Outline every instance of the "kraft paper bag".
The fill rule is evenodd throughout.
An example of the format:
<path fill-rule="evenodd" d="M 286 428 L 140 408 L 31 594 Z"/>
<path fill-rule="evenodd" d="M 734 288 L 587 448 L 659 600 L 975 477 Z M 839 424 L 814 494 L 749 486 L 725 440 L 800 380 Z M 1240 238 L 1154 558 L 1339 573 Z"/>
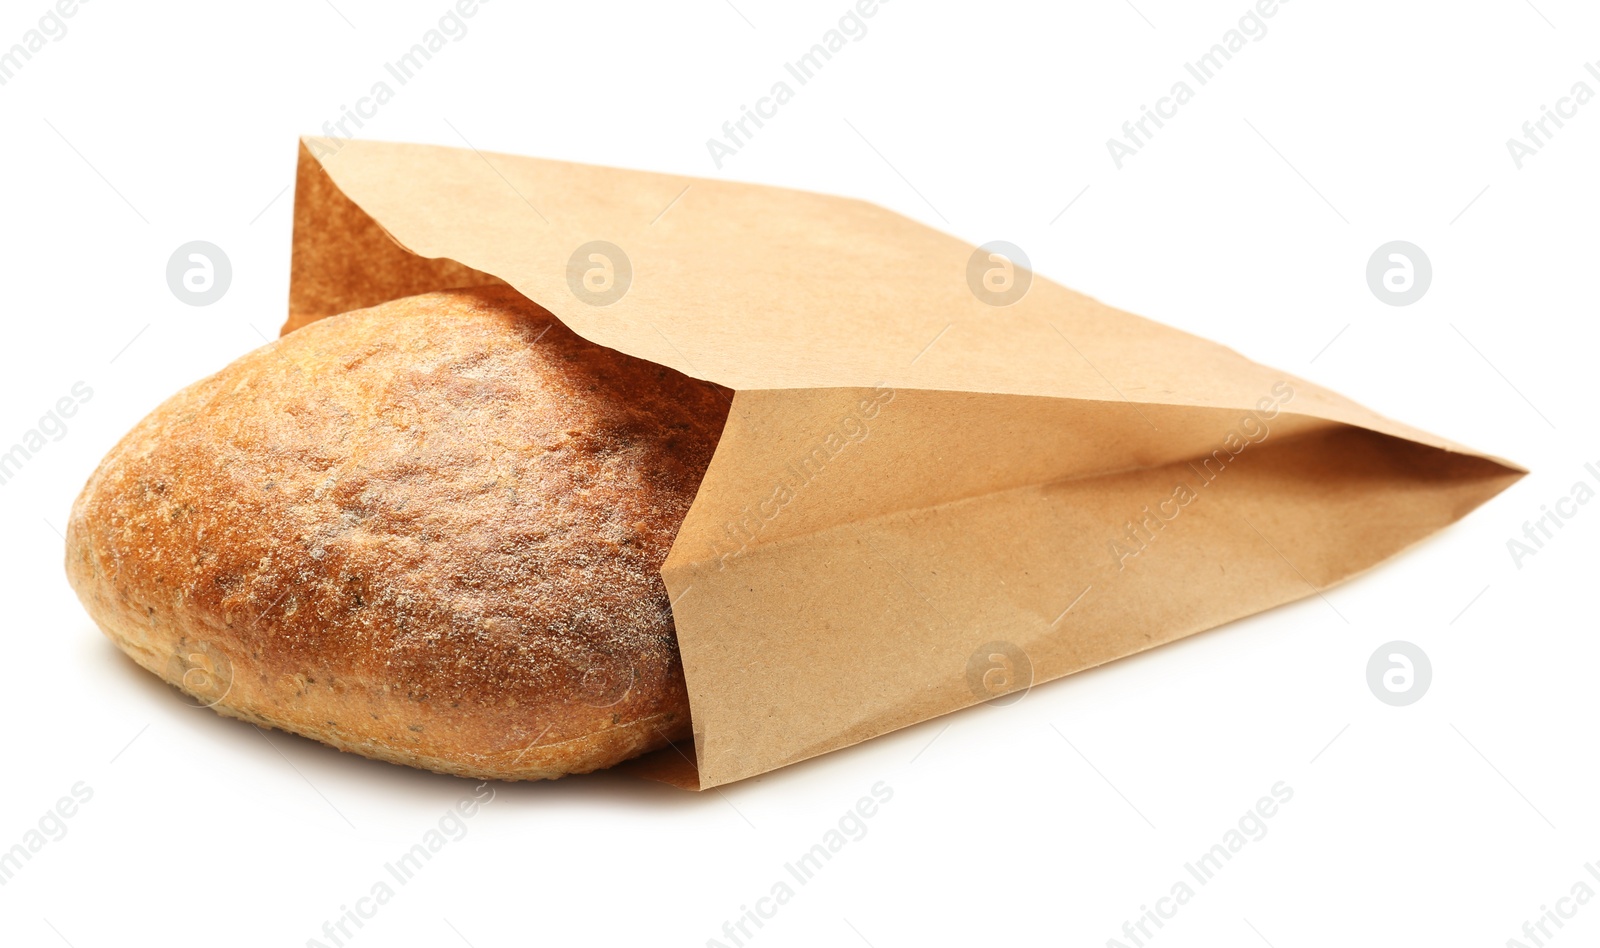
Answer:
<path fill-rule="evenodd" d="M 431 146 L 305 138 L 300 145 L 288 331 L 322 317 L 418 292 L 506 282 L 588 340 L 732 389 L 731 413 L 711 466 L 664 567 L 690 695 L 695 744 L 646 756 L 634 770 L 700 789 L 739 780 L 1180 638 L 1327 589 L 1442 529 L 1520 478 L 1524 469 L 1386 418 L 1302 379 L 1252 362 L 1217 344 L 1098 303 L 970 244 L 863 201 L 790 190 Z"/>

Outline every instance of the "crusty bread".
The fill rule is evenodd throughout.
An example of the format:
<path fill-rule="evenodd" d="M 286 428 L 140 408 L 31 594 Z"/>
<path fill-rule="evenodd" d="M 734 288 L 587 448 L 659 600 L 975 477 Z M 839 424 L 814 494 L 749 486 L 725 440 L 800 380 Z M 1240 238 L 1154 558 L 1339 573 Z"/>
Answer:
<path fill-rule="evenodd" d="M 547 778 L 605 767 L 689 734 L 687 696 L 661 566 L 714 451 L 727 411 L 726 394 L 669 369 L 590 344 L 510 288 L 484 287 L 408 298 L 316 322 L 269 344 L 174 396 L 135 427 L 102 462 L 73 507 L 67 539 L 67 576 L 105 635 L 146 668 L 224 714 L 306 735 L 346 751 L 446 773 L 509 779 Z"/>

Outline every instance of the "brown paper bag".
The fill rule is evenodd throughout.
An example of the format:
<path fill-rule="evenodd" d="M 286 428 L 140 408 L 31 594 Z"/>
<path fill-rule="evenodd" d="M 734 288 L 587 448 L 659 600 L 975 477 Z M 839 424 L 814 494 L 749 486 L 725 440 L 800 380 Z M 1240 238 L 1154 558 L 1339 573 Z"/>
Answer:
<path fill-rule="evenodd" d="M 730 416 L 713 462 L 664 568 L 691 698 L 694 748 L 657 752 L 643 767 L 686 786 L 705 788 L 748 777 L 1302 598 L 1355 575 L 1456 520 L 1521 477 L 1525 470 L 1383 417 L 1306 381 L 1251 362 L 1219 345 L 1103 305 L 951 237 L 866 202 L 796 191 L 438 147 L 307 138 L 302 142 L 296 196 L 289 330 L 322 317 L 412 293 L 505 281 L 589 340 L 735 390 Z"/>

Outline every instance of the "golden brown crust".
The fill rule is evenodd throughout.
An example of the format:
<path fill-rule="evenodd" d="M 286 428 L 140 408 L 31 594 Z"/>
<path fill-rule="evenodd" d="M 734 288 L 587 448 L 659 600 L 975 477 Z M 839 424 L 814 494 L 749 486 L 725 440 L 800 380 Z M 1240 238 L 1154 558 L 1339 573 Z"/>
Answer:
<path fill-rule="evenodd" d="M 688 734 L 688 703 L 660 568 L 713 453 L 728 407 L 714 387 L 586 342 L 509 288 L 483 287 L 413 297 L 319 321 L 289 334 L 174 396 L 133 429 L 103 461 L 74 506 L 67 537 L 68 578 L 103 631 L 142 665 L 223 713 L 298 733 L 368 756 L 454 774 L 515 779 L 545 778 L 607 766 Z"/>

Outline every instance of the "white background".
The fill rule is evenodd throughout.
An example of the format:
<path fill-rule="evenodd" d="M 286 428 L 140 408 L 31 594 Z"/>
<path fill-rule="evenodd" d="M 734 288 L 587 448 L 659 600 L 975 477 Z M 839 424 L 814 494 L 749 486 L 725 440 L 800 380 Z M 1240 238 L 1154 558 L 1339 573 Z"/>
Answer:
<path fill-rule="evenodd" d="M 1577 82 L 1600 53 L 1600 13 L 1580 0 L 1292 1 L 1119 172 L 1104 146 L 1246 12 L 1246 0 L 892 3 L 720 171 L 705 146 L 845 12 L 846 0 L 527 5 L 495 0 L 360 132 L 364 137 L 454 145 L 845 193 L 871 199 L 977 243 L 1003 238 L 1024 247 L 1039 272 L 1107 302 L 1210 337 L 1421 427 L 1526 465 L 1535 473 L 1437 537 L 1358 580 L 1295 604 L 1034 690 L 1017 705 L 977 708 L 711 793 L 693 794 L 607 775 L 497 788 L 494 801 L 347 944 L 503 947 L 544 944 L 703 945 L 758 898 L 878 780 L 895 796 L 749 945 L 1105 944 L 1158 897 L 1277 780 L 1295 797 L 1148 945 L 1502 945 L 1570 890 L 1600 853 L 1596 800 L 1595 590 L 1600 504 L 1588 505 L 1519 570 L 1505 544 L 1600 462 L 1594 383 L 1600 101 L 1586 106 L 1518 171 L 1504 144 Z M 0 848 L 9 848 L 78 780 L 94 797 L 0 892 L 0 943 L 84 948 L 141 943 L 301 946 L 352 904 L 473 785 L 347 755 L 195 710 L 103 640 L 63 580 L 58 531 L 83 480 L 120 435 L 173 391 L 272 337 L 285 315 L 295 142 L 352 103 L 447 10 L 446 2 L 91 3 L 0 90 L 0 242 L 6 322 L 0 388 L 0 442 L 9 446 L 80 379 L 95 396 L 0 492 L 0 581 L 5 610 Z M 1433 659 L 1432 689 L 1409 708 L 1380 704 L 1364 681 L 1368 656 L 1392 639 L 1415 641 Z M 184 306 L 164 281 L 168 255 L 196 238 L 218 243 L 233 260 L 233 287 L 215 306 Z M 1366 258 L 1394 238 L 1418 243 L 1433 261 L 1433 287 L 1414 306 L 1385 306 L 1365 284 Z M 3 0 L 0 49 L 35 25 L 47 0 Z M 1600 939 L 1600 900 L 1580 907 L 1554 944 Z"/>

